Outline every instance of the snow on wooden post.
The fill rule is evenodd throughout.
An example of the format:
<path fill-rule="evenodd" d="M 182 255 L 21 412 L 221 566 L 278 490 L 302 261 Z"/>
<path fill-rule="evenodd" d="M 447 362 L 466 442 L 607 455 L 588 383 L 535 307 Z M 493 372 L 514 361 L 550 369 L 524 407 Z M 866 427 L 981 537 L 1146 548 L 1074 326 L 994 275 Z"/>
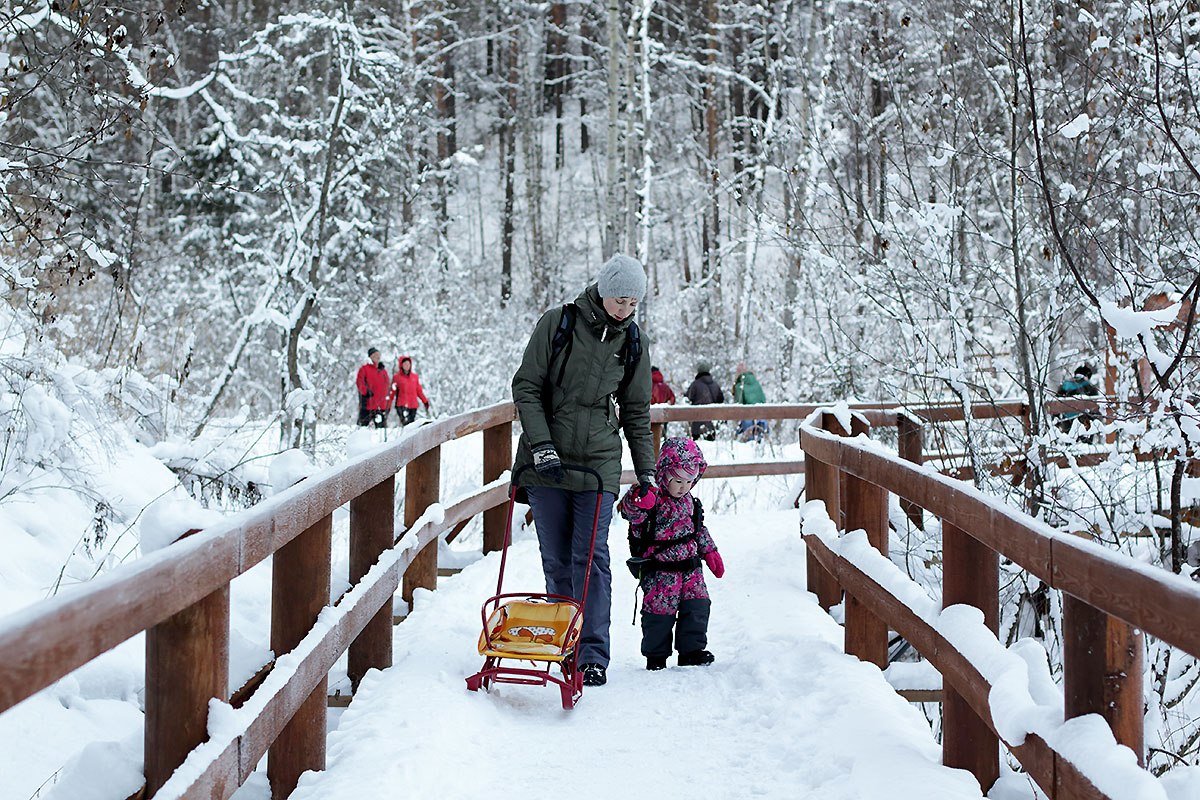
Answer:
<path fill-rule="evenodd" d="M 1107 720 L 1117 741 L 1133 750 L 1144 767 L 1144 704 L 1143 695 L 1144 643 L 1141 631 L 1064 592 L 1063 597 L 1063 620 L 1064 712 L 1067 719 L 1096 712 Z"/>
<path fill-rule="evenodd" d="M 392 547 L 394 540 L 394 476 L 390 476 L 350 502 L 350 548 L 349 577 L 352 584 L 356 584 L 378 560 L 382 553 Z M 350 646 L 348 657 L 348 675 L 355 691 L 366 672 L 372 668 L 385 669 L 392 665 L 393 605 L 390 597 Z"/>
<path fill-rule="evenodd" d="M 999 562 L 997 553 L 957 527 L 943 523 L 943 608 L 958 604 L 968 604 L 983 611 L 985 625 L 995 634 L 999 630 Z M 945 766 L 967 770 L 973 774 L 986 794 L 999 777 L 999 739 L 986 722 L 979 717 L 963 697 L 947 682 L 943 684 L 943 762 Z"/>
<path fill-rule="evenodd" d="M 411 529 L 428 507 L 439 501 L 440 487 L 440 447 L 435 447 L 407 464 L 405 469 L 406 485 L 404 521 L 409 533 L 415 533 Z M 416 555 L 404 575 L 402 596 L 411 609 L 414 590 L 418 588 L 436 590 L 438 541 L 434 540 Z"/>
<path fill-rule="evenodd" d="M 270 646 L 277 659 L 294 649 L 316 624 L 318 614 L 330 603 L 332 516 L 327 515 L 277 550 L 272 558 L 272 596 Z M 309 770 L 324 770 L 326 758 L 327 678 L 323 677 L 269 748 L 267 772 L 273 797 L 288 797 L 295 788 L 301 774 Z"/>
<path fill-rule="evenodd" d="M 483 431 L 483 481 L 486 485 L 498 479 L 503 472 L 512 468 L 512 421 L 502 423 Z M 506 526 L 507 504 L 484 511 L 483 517 L 483 550 L 485 554 L 501 550 Z"/>
<path fill-rule="evenodd" d="M 820 461 L 805 453 L 805 490 L 807 499 L 822 501 L 831 520 L 837 523 L 840 518 L 840 469 Z M 808 590 L 816 596 L 821 607 L 828 610 L 842 601 L 842 589 L 833 575 L 823 567 L 810 551 L 806 556 Z M 825 413 L 821 416 L 820 426 L 823 430 L 840 431 L 840 425 L 834 415 Z"/>
<path fill-rule="evenodd" d="M 897 414 L 896 419 L 898 438 L 898 452 L 901 458 L 919 465 L 923 463 L 923 424 L 920 418 L 903 411 Z M 917 503 L 904 499 L 900 499 L 899 504 L 912 525 L 919 529 L 923 529 L 923 510 Z"/>
<path fill-rule="evenodd" d="M 870 544 L 886 557 L 889 551 L 888 536 L 887 502 L 888 494 L 885 489 L 843 472 L 843 492 L 844 526 L 847 531 L 863 529 Z M 851 594 L 847 592 L 845 607 L 845 651 L 864 661 L 872 662 L 882 669 L 888 665 L 888 625 Z M 852 418 L 852 435 L 866 434 L 870 427 L 859 415 Z"/>
<path fill-rule="evenodd" d="M 230 593 L 228 585 L 147 630 L 144 746 L 145 758 L 146 797 L 152 797 L 182 763 L 190 751 L 206 740 L 210 699 L 228 699 L 230 616 Z"/>

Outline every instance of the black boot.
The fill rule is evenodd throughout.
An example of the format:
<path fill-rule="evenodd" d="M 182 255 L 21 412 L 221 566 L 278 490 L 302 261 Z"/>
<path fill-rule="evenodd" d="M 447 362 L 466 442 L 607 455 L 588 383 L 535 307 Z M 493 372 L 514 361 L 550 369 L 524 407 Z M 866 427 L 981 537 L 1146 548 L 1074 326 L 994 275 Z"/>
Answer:
<path fill-rule="evenodd" d="M 681 653 L 678 658 L 678 665 L 682 667 L 687 666 L 706 666 L 712 664 L 715 660 L 715 656 L 710 652 L 706 650 L 696 650 L 685 653 Z"/>
<path fill-rule="evenodd" d="M 599 664 L 590 663 L 581 665 L 580 669 L 583 679 L 583 686 L 601 686 L 606 684 L 606 668 Z"/>
<path fill-rule="evenodd" d="M 647 657 L 646 669 L 650 671 L 656 671 L 665 669 L 666 665 L 666 657 Z"/>

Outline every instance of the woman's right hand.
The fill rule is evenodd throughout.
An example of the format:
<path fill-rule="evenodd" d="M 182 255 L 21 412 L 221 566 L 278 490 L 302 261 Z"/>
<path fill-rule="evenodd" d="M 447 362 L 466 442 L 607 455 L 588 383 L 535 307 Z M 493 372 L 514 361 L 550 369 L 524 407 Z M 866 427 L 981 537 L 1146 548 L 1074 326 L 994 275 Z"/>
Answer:
<path fill-rule="evenodd" d="M 650 482 L 641 482 L 638 486 L 633 489 L 632 501 L 634 506 L 643 510 L 648 510 L 654 507 L 657 502 L 657 490 Z"/>

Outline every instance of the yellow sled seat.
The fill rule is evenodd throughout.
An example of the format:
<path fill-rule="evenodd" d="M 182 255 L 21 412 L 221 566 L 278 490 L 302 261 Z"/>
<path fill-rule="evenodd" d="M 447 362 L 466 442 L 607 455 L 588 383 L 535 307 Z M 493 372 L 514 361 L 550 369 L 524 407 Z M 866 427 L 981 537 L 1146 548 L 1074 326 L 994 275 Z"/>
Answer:
<path fill-rule="evenodd" d="M 478 647 L 480 654 L 486 657 L 512 658 L 526 660 L 560 662 L 570 653 L 579 637 L 582 624 L 582 615 L 572 624 L 577 612 L 576 606 L 566 603 L 534 602 L 516 599 L 500 606 L 490 614 L 485 631 L 481 634 Z M 491 648 L 488 644 L 488 631 L 491 637 Z"/>

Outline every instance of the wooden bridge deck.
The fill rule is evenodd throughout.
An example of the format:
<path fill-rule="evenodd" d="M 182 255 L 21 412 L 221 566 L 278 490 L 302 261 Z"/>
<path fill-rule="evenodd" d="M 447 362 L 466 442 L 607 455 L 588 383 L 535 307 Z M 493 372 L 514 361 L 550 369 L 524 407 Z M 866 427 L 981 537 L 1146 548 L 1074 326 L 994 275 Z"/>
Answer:
<path fill-rule="evenodd" d="M 728 570 L 724 579 L 706 578 L 713 600 L 709 645 L 719 659 L 712 667 L 647 672 L 639 653 L 640 629 L 631 625 L 635 583 L 625 570 L 614 571 L 613 658 L 608 686 L 588 689 L 574 712 L 562 711 L 557 692 L 537 687 L 500 686 L 489 694 L 465 692 L 462 677 L 477 669 L 478 605 L 494 584 L 497 559 L 492 555 L 441 584 L 436 593 L 418 595 L 414 612 L 396 630 L 394 667 L 367 677 L 330 738 L 327 770 L 304 775 L 292 800 L 351 800 L 392 796 L 478 798 L 514 795 L 500 787 L 539 787 L 523 794 L 565 794 L 577 798 L 650 797 L 890 798 L 901 800 L 980 798 L 980 788 L 968 773 L 941 767 L 939 749 L 921 712 L 896 695 L 877 669 L 843 653 L 842 630 L 805 591 L 804 548 L 799 535 L 799 510 L 709 517 Z M 536 542 L 528 532 L 518 538 L 509 562 L 510 587 L 540 587 L 542 580 Z M 612 543 L 616 554 L 623 550 L 623 532 L 614 525 Z"/>

